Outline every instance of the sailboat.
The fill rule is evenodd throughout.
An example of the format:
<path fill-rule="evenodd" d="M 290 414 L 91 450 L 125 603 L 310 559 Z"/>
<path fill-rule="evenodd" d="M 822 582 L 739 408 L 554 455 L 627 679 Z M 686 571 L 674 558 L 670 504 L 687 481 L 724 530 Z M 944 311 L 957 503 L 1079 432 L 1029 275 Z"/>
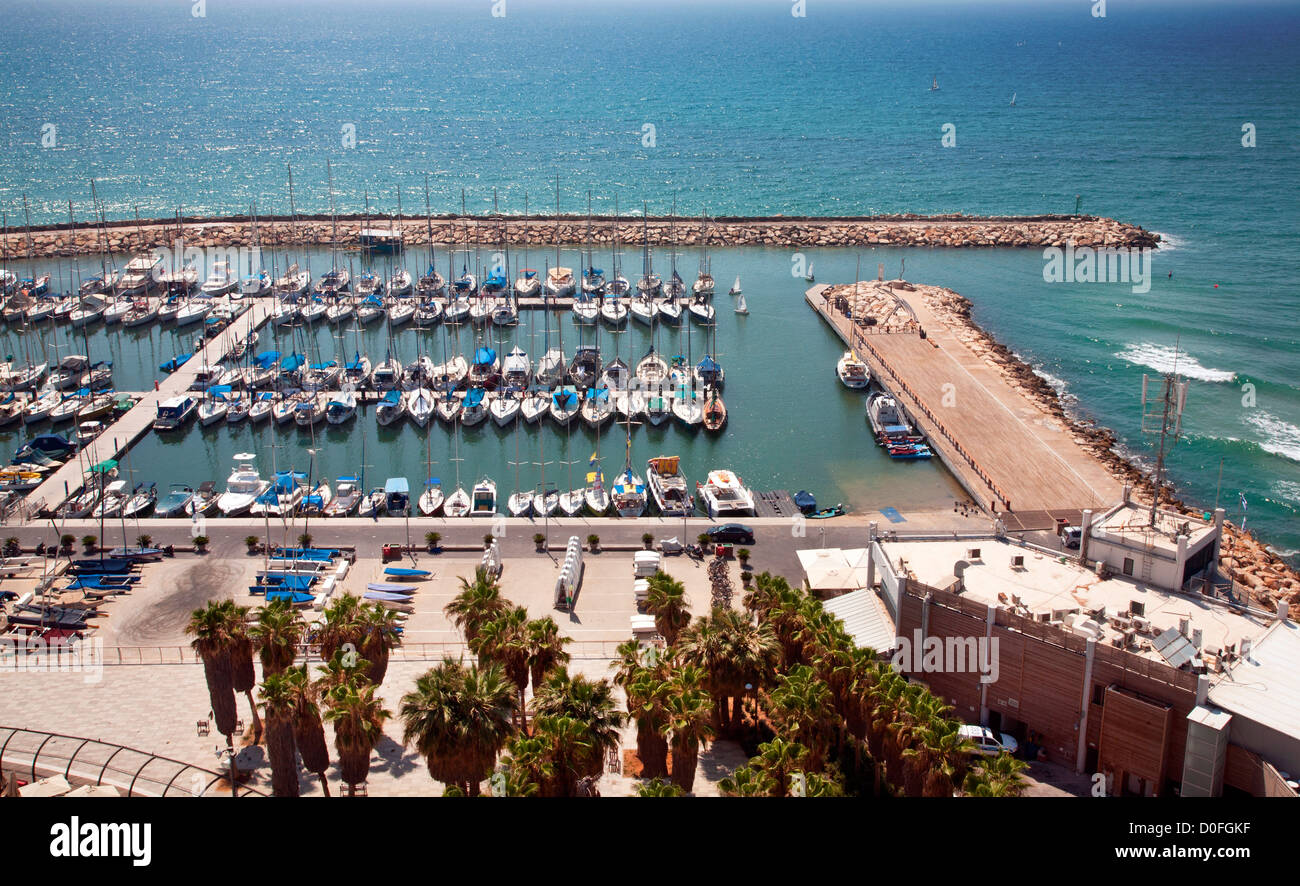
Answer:
<path fill-rule="evenodd" d="M 729 295 L 736 296 L 741 295 L 743 291 L 741 287 L 741 280 L 738 274 L 733 285 L 729 291 Z"/>
<path fill-rule="evenodd" d="M 932 84 L 929 91 L 935 91 L 939 90 L 937 75 L 932 77 Z"/>
<path fill-rule="evenodd" d="M 740 293 L 735 305 L 735 314 L 748 315 L 749 312 L 743 293 Z"/>
<path fill-rule="evenodd" d="M 1010 101 L 1010 106 L 1015 106 L 1016 102 L 1016 94 L 1017 93 L 1013 92 L 1013 95 Z"/>
<path fill-rule="evenodd" d="M 646 488 L 643 479 L 635 474 L 631 466 L 630 432 L 631 421 L 623 422 L 627 427 L 628 438 L 627 443 L 627 458 L 624 471 L 617 477 L 611 491 L 611 503 L 619 517 L 640 517 L 645 511 L 647 499 Z"/>
<path fill-rule="evenodd" d="M 811 261 L 808 266 L 807 271 L 804 278 L 806 282 L 815 282 L 815 278 L 813 270 L 813 264 Z"/>

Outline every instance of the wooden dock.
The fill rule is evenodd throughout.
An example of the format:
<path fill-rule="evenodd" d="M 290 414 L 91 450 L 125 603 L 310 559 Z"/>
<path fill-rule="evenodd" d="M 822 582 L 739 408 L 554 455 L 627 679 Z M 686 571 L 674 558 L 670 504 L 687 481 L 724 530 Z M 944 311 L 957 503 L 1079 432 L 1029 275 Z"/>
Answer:
<path fill-rule="evenodd" d="M 266 323 L 275 307 L 274 299 L 251 299 L 251 306 L 218 335 L 210 340 L 176 371 L 158 383 L 157 389 L 143 393 L 133 408 L 106 429 L 80 453 L 72 458 L 51 475 L 27 497 L 24 510 L 30 519 L 45 510 L 52 511 L 83 486 L 85 469 L 106 459 L 116 459 L 150 431 L 160 402 L 187 393 L 201 367 L 216 364 L 232 350 L 237 342 L 248 335 L 248 318 L 251 313 L 253 330 L 258 330 Z M 201 334 L 202 324 L 193 326 L 197 335 Z"/>
<path fill-rule="evenodd" d="M 790 518 L 800 513 L 791 496 L 787 490 L 755 491 L 755 517 Z"/>
<path fill-rule="evenodd" d="M 854 323 L 826 299 L 830 286 L 818 285 L 806 290 L 805 300 L 870 368 L 875 383 L 889 391 L 912 417 L 932 448 L 980 507 L 1000 512 L 1071 511 L 1108 506 L 1119 500 L 1123 487 L 1096 458 L 1075 440 L 1070 429 L 1032 403 L 980 355 L 973 351 L 929 309 L 919 292 L 893 289 L 892 293 L 917 322 L 904 331 L 882 332 Z"/>

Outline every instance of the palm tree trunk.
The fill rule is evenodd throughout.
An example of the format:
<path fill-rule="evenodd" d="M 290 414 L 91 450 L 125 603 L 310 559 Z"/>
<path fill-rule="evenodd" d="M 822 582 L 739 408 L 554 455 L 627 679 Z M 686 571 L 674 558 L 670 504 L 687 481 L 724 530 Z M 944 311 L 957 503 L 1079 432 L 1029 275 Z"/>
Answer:
<path fill-rule="evenodd" d="M 331 795 L 329 790 L 326 772 L 322 770 L 322 771 L 315 773 L 319 780 L 325 797 L 330 797 Z"/>
<path fill-rule="evenodd" d="M 253 731 L 253 738 L 254 744 L 258 744 L 263 734 L 263 725 L 259 716 L 256 703 L 254 701 L 251 689 L 244 693 L 248 701 L 251 711 Z"/>
<path fill-rule="evenodd" d="M 698 739 L 692 737 L 685 741 L 674 740 L 672 750 L 672 782 L 688 793 L 693 791 L 699 752 L 699 744 Z"/>
<path fill-rule="evenodd" d="M 271 765 L 273 795 L 298 797 L 299 793 L 299 784 L 298 771 L 292 727 L 289 723 L 277 717 L 268 716 L 266 728 L 267 755 Z"/>

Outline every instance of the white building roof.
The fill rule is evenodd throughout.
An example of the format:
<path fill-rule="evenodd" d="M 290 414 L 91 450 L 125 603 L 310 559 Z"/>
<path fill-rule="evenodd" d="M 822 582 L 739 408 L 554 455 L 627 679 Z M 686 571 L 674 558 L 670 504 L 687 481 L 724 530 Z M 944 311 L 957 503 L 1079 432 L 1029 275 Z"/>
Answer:
<path fill-rule="evenodd" d="M 1300 626 L 1289 620 L 1276 622 L 1253 645 L 1249 655 L 1239 660 L 1209 691 L 1210 702 L 1236 715 L 1261 724 L 1291 737 L 1300 739 Z"/>
<path fill-rule="evenodd" d="M 823 608 L 843 621 L 845 628 L 859 648 L 868 647 L 879 653 L 883 653 L 893 649 L 896 644 L 896 630 L 882 602 L 873 590 L 865 589 L 855 591 L 824 601 Z"/>
<path fill-rule="evenodd" d="M 845 550 L 838 548 L 822 548 L 797 551 L 797 556 L 804 571 L 809 590 L 836 591 L 861 589 L 868 585 L 867 550 L 863 548 Z"/>

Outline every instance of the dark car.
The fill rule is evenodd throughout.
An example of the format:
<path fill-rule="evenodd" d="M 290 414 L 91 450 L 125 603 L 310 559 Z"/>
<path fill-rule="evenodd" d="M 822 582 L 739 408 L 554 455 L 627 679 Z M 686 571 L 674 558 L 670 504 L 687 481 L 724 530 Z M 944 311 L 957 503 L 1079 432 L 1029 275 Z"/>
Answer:
<path fill-rule="evenodd" d="M 734 523 L 729 523 L 710 528 L 707 533 L 712 541 L 716 543 L 749 544 L 755 544 L 755 537 L 752 529 L 742 524 Z"/>

